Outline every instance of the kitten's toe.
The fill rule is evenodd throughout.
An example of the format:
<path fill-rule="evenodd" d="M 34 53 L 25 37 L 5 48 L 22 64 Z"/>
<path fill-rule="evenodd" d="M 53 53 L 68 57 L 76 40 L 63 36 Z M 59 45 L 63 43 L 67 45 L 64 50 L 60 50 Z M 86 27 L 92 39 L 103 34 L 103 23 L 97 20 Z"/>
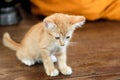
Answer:
<path fill-rule="evenodd" d="M 51 55 L 51 58 L 52 62 L 57 62 L 57 58 L 53 55 Z"/>
<path fill-rule="evenodd" d="M 50 75 L 51 76 L 57 76 L 59 73 L 60 72 L 56 69 L 52 71 Z"/>
<path fill-rule="evenodd" d="M 47 75 L 52 76 L 57 76 L 59 73 L 60 72 L 56 69 L 52 69 L 54 70 L 48 70 L 46 71 Z"/>
<path fill-rule="evenodd" d="M 67 66 L 63 68 L 60 68 L 61 73 L 65 75 L 71 75 L 72 74 L 72 70 L 71 67 Z"/>
<path fill-rule="evenodd" d="M 24 60 L 26 59 L 22 60 L 23 63 L 28 66 L 31 66 L 35 64 L 35 61 L 33 60 Z"/>

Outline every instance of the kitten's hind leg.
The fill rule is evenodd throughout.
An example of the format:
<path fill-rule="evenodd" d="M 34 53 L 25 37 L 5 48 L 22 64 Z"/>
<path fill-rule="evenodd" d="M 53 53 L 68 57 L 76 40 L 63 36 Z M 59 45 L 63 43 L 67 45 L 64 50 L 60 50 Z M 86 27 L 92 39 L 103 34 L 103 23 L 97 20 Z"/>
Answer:
<path fill-rule="evenodd" d="M 57 58 L 53 55 L 49 56 L 51 57 L 52 62 L 57 62 Z"/>
<path fill-rule="evenodd" d="M 35 61 L 34 60 L 24 59 L 20 61 L 23 61 L 21 62 L 28 66 L 31 66 L 35 64 Z"/>
<path fill-rule="evenodd" d="M 16 55 L 19 60 L 23 63 L 28 66 L 31 66 L 35 64 L 34 56 L 33 58 L 32 56 L 29 52 L 24 50 L 25 49 L 22 49 L 16 52 L 18 53 Z"/>

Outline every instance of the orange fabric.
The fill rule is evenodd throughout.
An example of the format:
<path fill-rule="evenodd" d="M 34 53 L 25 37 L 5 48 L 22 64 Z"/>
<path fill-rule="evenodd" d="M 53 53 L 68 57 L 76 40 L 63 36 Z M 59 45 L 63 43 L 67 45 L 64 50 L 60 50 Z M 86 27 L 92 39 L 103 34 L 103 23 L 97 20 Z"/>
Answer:
<path fill-rule="evenodd" d="M 32 9 L 31 8 L 33 14 L 38 15 L 43 15 L 47 16 L 49 15 L 57 12 L 70 14 L 79 15 L 84 15 L 87 19 L 88 20 L 94 20 L 102 18 L 112 20 L 120 20 L 120 0 L 31 0 L 32 4 L 33 4 Z"/>

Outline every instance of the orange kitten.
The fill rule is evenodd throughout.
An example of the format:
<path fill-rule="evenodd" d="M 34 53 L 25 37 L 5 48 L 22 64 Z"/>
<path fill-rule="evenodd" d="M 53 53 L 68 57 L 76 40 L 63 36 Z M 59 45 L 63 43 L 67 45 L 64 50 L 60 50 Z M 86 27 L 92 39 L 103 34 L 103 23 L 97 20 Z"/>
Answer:
<path fill-rule="evenodd" d="M 23 63 L 29 66 L 33 65 L 36 63 L 34 62 L 42 61 L 44 65 L 45 70 L 47 75 L 52 76 L 57 76 L 59 73 L 58 69 L 56 69 L 53 62 L 57 60 L 56 59 L 57 57 L 58 66 L 61 73 L 65 75 L 69 75 L 72 74 L 72 69 L 66 63 L 66 48 L 68 45 L 74 31 L 76 27 L 81 27 L 85 21 L 85 17 L 81 16 L 68 15 L 59 13 L 55 13 L 57 14 L 54 14 L 45 18 L 42 23 L 39 23 L 33 26 L 26 34 L 21 42 L 22 43 L 17 43 L 11 39 L 9 34 L 7 33 L 4 34 L 3 38 L 3 42 L 4 46 L 8 47 L 11 49 L 16 51 L 17 58 Z"/>

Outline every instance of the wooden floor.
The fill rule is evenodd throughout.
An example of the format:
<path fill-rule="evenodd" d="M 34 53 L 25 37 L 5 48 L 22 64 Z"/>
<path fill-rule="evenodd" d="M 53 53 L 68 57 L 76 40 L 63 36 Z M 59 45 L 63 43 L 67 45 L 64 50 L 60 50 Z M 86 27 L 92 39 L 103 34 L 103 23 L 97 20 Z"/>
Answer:
<path fill-rule="evenodd" d="M 83 28 L 77 29 L 75 32 L 71 41 L 71 43 L 68 49 L 68 64 L 72 67 L 73 71 L 73 74 L 70 76 L 65 76 L 61 74 L 59 76 L 55 77 L 50 77 L 46 75 L 42 64 L 37 64 L 33 66 L 30 67 L 26 66 L 23 64 L 16 58 L 15 53 L 15 52 L 7 48 L 2 45 L 2 36 L 5 31 L 9 32 L 14 40 L 18 42 L 20 42 L 23 37 L 25 33 L 31 26 L 39 21 L 39 19 L 35 18 L 30 18 L 32 17 L 28 16 L 21 21 L 20 24 L 11 26 L 5 26 L 7 27 L 0 26 L 0 80 L 120 80 L 120 22 L 110 21 L 105 21 L 101 20 L 101 21 L 90 22 L 86 22 Z"/>

